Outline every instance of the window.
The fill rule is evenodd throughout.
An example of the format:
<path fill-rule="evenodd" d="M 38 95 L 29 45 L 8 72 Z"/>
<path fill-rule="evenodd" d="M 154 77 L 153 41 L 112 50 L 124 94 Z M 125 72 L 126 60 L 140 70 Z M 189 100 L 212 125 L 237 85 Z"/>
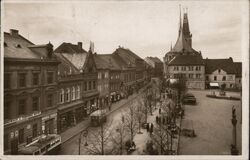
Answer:
<path fill-rule="evenodd" d="M 207 75 L 206 78 L 207 82 L 209 79 L 209 77 Z"/>
<path fill-rule="evenodd" d="M 98 75 L 98 79 L 101 79 L 101 73 L 99 71 Z"/>
<path fill-rule="evenodd" d="M 214 81 L 216 81 L 217 80 L 217 76 L 214 76 Z"/>
<path fill-rule="evenodd" d="M 78 84 L 76 91 L 76 99 L 80 99 L 80 86 Z"/>
<path fill-rule="evenodd" d="M 233 80 L 233 76 L 231 75 L 229 75 L 228 78 L 228 80 Z"/>
<path fill-rule="evenodd" d="M 93 89 L 96 89 L 96 83 L 97 82 L 93 81 Z"/>
<path fill-rule="evenodd" d="M 87 91 L 87 82 L 84 82 L 84 91 Z"/>
<path fill-rule="evenodd" d="M 37 124 L 33 124 L 33 125 L 32 129 L 33 127 L 32 134 L 33 138 L 37 137 L 37 131 L 38 129 Z"/>
<path fill-rule="evenodd" d="M 70 89 L 68 87 L 66 90 L 66 102 L 69 102 L 70 100 Z"/>
<path fill-rule="evenodd" d="M 60 92 L 60 103 L 64 103 L 64 89 L 61 89 Z"/>
<path fill-rule="evenodd" d="M 201 78 L 201 74 L 196 74 L 196 78 Z"/>
<path fill-rule="evenodd" d="M 19 99 L 19 103 L 18 114 L 20 115 L 24 115 L 25 114 L 25 110 L 26 100 L 25 99 L 21 99 L 20 101 Z"/>
<path fill-rule="evenodd" d="M 71 96 L 73 101 L 74 99 L 75 101 L 76 95 L 75 87 L 73 85 L 72 89 L 72 93 L 71 91 L 72 95 L 73 96 Z"/>
<path fill-rule="evenodd" d="M 233 84 L 230 84 L 230 88 L 233 88 Z"/>
<path fill-rule="evenodd" d="M 181 68 L 182 71 L 185 71 L 186 69 L 185 65 L 184 67 L 183 65 Z"/>
<path fill-rule="evenodd" d="M 189 71 L 193 71 L 193 66 L 189 66 Z"/>
<path fill-rule="evenodd" d="M 52 107 L 53 105 L 53 94 L 48 94 L 47 97 L 47 107 Z"/>
<path fill-rule="evenodd" d="M 193 78 L 193 74 L 189 74 L 189 78 Z"/>
<path fill-rule="evenodd" d="M 38 85 L 39 83 L 39 73 L 33 73 L 33 85 Z"/>
<path fill-rule="evenodd" d="M 24 142 L 24 128 L 23 128 L 19 130 L 18 139 L 20 144 Z"/>
<path fill-rule="evenodd" d="M 32 100 L 32 105 L 33 111 L 38 111 L 39 107 L 39 97 L 33 97 Z"/>
<path fill-rule="evenodd" d="M 11 80 L 11 76 L 10 78 L 11 74 L 9 73 L 5 73 L 4 76 L 4 89 L 9 89 L 10 88 Z"/>
<path fill-rule="evenodd" d="M 241 83 L 241 79 L 239 79 L 239 83 Z"/>
<path fill-rule="evenodd" d="M 221 69 L 218 69 L 218 73 L 222 72 L 221 71 Z"/>
<path fill-rule="evenodd" d="M 10 117 L 9 118 L 10 114 L 10 101 L 4 101 L 4 119 L 9 119 Z"/>
<path fill-rule="evenodd" d="M 201 69 L 201 67 L 200 66 L 196 66 L 196 71 L 200 71 Z"/>
<path fill-rule="evenodd" d="M 105 78 L 108 78 L 108 72 L 105 72 Z"/>
<path fill-rule="evenodd" d="M 26 73 L 19 73 L 19 87 L 25 87 L 26 85 Z"/>
<path fill-rule="evenodd" d="M 223 76 L 222 79 L 222 81 L 226 81 L 226 76 Z"/>
<path fill-rule="evenodd" d="M 105 74 L 103 72 L 102 74 L 102 79 L 106 78 L 105 77 Z"/>
<path fill-rule="evenodd" d="M 88 90 L 91 90 L 92 88 L 91 81 L 89 81 L 88 84 Z"/>
<path fill-rule="evenodd" d="M 52 72 L 48 72 L 47 75 L 47 83 L 49 84 L 53 83 L 54 79 L 54 73 Z"/>

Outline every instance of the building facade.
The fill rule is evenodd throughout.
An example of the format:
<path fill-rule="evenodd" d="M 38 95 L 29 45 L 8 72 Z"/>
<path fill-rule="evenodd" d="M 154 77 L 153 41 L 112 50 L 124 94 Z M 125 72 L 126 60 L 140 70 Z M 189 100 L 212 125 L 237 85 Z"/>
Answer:
<path fill-rule="evenodd" d="M 192 34 L 190 33 L 189 26 L 188 17 L 187 13 L 184 13 L 183 23 L 181 16 L 180 18 L 180 22 L 178 38 L 173 48 L 171 47 L 169 52 L 165 55 L 164 60 L 164 77 L 168 82 L 172 79 L 183 78 L 185 78 L 187 88 L 194 89 L 205 89 L 205 67 L 202 56 L 201 52 L 198 52 L 192 48 Z"/>
<path fill-rule="evenodd" d="M 59 66 L 59 73 L 58 71 L 59 79 L 59 83 L 58 90 L 59 88 L 58 96 L 59 100 L 58 115 L 58 127 L 61 132 L 75 125 L 80 122 L 89 115 L 89 114 L 98 109 L 98 98 L 99 94 L 97 90 L 97 71 L 93 56 L 92 50 L 86 51 L 82 48 L 82 43 L 79 41 L 77 45 L 69 43 L 63 43 L 55 50 L 55 54 L 62 63 Z"/>
<path fill-rule="evenodd" d="M 157 57 L 146 57 L 145 60 L 147 63 L 148 64 L 152 67 L 152 76 L 157 77 L 162 77 L 163 75 L 163 62 Z"/>
<path fill-rule="evenodd" d="M 44 45 L 36 45 L 31 42 L 19 34 L 18 30 L 10 30 L 10 33 L 4 33 L 4 150 L 5 154 L 18 154 L 18 149 L 35 140 L 42 135 L 53 134 L 57 133 L 57 78 L 58 64 L 60 63 L 53 54 L 53 45 L 49 43 Z"/>

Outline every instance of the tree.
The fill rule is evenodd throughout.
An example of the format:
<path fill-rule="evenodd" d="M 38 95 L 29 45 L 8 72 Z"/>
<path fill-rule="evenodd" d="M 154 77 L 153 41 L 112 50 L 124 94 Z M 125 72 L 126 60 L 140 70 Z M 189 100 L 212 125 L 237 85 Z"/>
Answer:
<path fill-rule="evenodd" d="M 130 137 L 130 142 L 132 143 L 134 137 L 137 129 L 138 127 L 138 123 L 135 121 L 137 120 L 136 117 L 136 107 L 134 103 L 132 105 L 132 102 L 131 102 L 127 111 L 123 114 L 124 118 L 124 125 L 126 129 L 129 133 Z"/>
<path fill-rule="evenodd" d="M 90 131 L 88 135 L 88 144 L 89 144 L 86 148 L 87 152 L 91 154 L 98 155 L 112 154 L 114 149 L 112 146 L 114 145 L 111 142 L 111 135 L 113 134 L 112 131 L 111 124 L 112 126 L 112 121 L 107 124 L 103 125 L 105 124 L 101 123 L 101 126 Z"/>
<path fill-rule="evenodd" d="M 136 108 L 136 115 L 135 115 L 137 119 L 139 131 L 137 132 L 140 134 L 142 134 L 141 129 L 142 119 L 144 114 L 143 111 L 143 101 L 141 97 L 139 97 L 139 98 L 136 102 L 136 106 L 135 104 Z"/>
<path fill-rule="evenodd" d="M 123 120 L 123 117 L 121 121 L 118 125 L 115 130 L 116 130 L 116 133 L 112 135 L 112 140 L 115 147 L 114 147 L 114 152 L 112 153 L 116 154 L 123 155 L 124 145 L 125 142 L 124 141 L 126 138 L 126 134 L 127 136 Z M 120 146 L 118 147 L 115 146 Z"/>
<path fill-rule="evenodd" d="M 149 105 L 148 104 L 149 102 L 147 98 L 147 92 L 148 91 L 144 92 L 141 96 L 143 108 L 143 112 L 145 119 L 145 123 L 147 123 L 147 119 L 149 110 Z"/>

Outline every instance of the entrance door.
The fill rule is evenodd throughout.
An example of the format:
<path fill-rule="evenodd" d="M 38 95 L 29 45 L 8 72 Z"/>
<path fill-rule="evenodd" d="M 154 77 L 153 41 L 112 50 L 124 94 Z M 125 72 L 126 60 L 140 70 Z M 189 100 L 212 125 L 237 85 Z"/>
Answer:
<path fill-rule="evenodd" d="M 17 155 L 18 153 L 18 139 L 16 138 L 12 140 L 11 143 L 11 155 Z"/>

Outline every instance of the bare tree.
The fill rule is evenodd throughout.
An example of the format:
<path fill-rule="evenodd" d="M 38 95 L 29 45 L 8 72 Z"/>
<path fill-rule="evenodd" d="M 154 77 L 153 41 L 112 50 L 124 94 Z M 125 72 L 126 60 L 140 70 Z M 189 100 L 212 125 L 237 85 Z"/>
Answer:
<path fill-rule="evenodd" d="M 143 110 L 144 106 L 143 108 L 143 101 L 141 97 L 140 96 L 136 102 L 136 106 L 135 104 L 136 108 L 136 115 L 135 115 L 137 119 L 138 125 L 139 130 L 138 131 L 139 134 L 142 134 L 141 130 L 142 120 L 144 115 Z"/>
<path fill-rule="evenodd" d="M 149 112 L 148 101 L 146 92 L 144 93 L 143 93 L 141 97 L 142 101 L 143 108 L 143 112 L 145 120 L 144 124 L 145 123 L 147 123 L 148 114 Z"/>
<path fill-rule="evenodd" d="M 97 128 L 92 128 L 94 129 L 90 131 L 88 135 L 88 144 L 89 144 L 86 148 L 87 152 L 91 154 L 98 155 L 112 154 L 114 149 L 111 141 L 112 130 L 111 125 L 112 125 L 112 121 L 107 124 L 103 125 L 105 124 L 101 123 L 101 126 Z"/>
<path fill-rule="evenodd" d="M 134 137 L 137 129 L 138 127 L 138 123 L 136 121 L 136 107 L 134 103 L 132 103 L 134 102 L 130 103 L 128 110 L 128 112 L 127 110 L 123 116 L 124 116 L 124 123 L 125 127 L 129 133 L 130 135 L 130 142 L 132 143 Z"/>
<path fill-rule="evenodd" d="M 160 155 L 164 155 L 168 154 L 169 148 L 169 142 L 170 138 L 169 138 L 170 136 L 168 132 L 166 127 L 162 124 L 162 119 L 159 124 L 155 126 L 154 133 L 151 138 L 156 146 L 157 146 Z"/>

